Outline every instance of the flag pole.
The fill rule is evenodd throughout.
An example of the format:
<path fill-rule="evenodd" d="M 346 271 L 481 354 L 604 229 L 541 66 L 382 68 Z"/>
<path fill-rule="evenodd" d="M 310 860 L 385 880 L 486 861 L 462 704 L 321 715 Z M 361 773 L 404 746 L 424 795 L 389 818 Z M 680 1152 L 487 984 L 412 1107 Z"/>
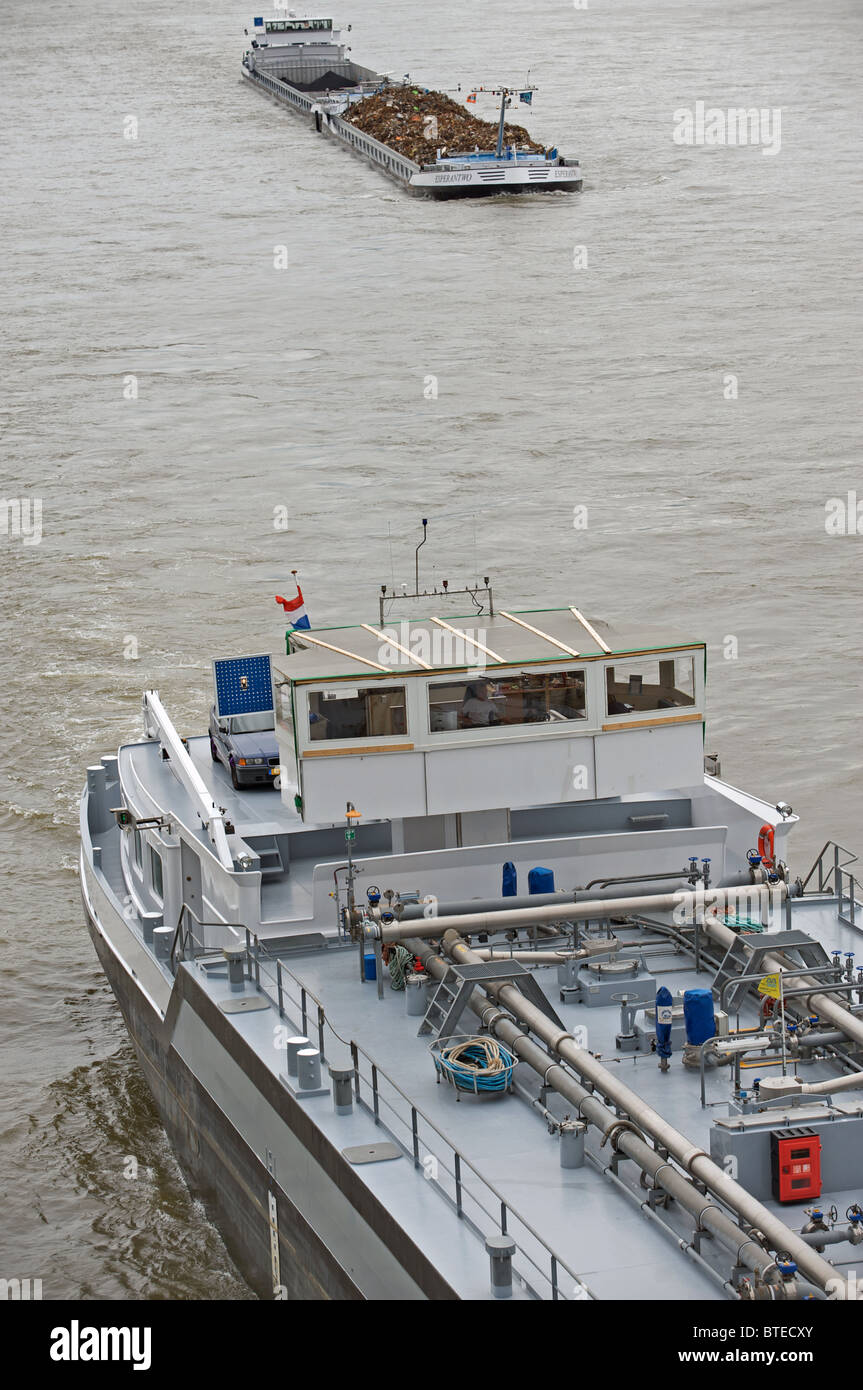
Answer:
<path fill-rule="evenodd" d="M 499 124 L 498 137 L 496 156 L 499 160 L 502 156 L 503 150 L 505 117 L 506 105 L 508 93 L 508 88 L 501 88 L 501 108 Z"/>

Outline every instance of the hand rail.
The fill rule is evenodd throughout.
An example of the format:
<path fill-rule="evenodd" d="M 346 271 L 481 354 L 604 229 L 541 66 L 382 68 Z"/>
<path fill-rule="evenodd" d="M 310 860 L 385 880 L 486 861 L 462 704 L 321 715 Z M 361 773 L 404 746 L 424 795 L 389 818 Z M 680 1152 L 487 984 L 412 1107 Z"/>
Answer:
<path fill-rule="evenodd" d="M 825 892 L 825 886 L 832 876 L 834 880 L 834 892 L 838 892 L 840 886 L 840 873 L 850 864 L 858 861 L 858 855 L 834 841 L 828 840 L 816 858 L 802 885 L 804 892 L 812 876 L 818 871 L 818 893 Z M 824 857 L 829 849 L 833 849 L 833 863 L 825 873 L 824 868 Z M 849 856 L 840 866 L 839 859 L 841 853 Z"/>
<path fill-rule="evenodd" d="M 194 933 L 191 929 L 182 930 L 184 918 L 187 913 L 201 927 L 218 927 L 229 931 L 239 939 L 240 933 L 247 930 L 241 923 L 236 925 L 223 921 L 208 921 L 200 918 L 188 904 L 182 903 L 176 927 L 173 936 L 169 956 L 169 962 L 172 974 L 176 974 L 177 962 L 187 959 L 187 950 L 190 939 L 193 947 L 189 958 L 195 959 L 194 945 L 198 944 L 200 953 L 205 953 L 208 949 L 202 942 L 197 942 Z M 177 954 L 179 946 L 179 957 Z"/>
<path fill-rule="evenodd" d="M 581 1300 L 597 1298 L 586 1282 L 561 1259 L 530 1224 L 475 1167 L 455 1145 L 360 1045 L 342 1037 L 328 1020 L 323 1004 L 250 930 L 245 927 L 248 975 L 277 1008 L 280 1016 L 286 1018 L 285 999 L 298 1010 L 303 1034 L 307 1034 L 311 1000 L 315 1011 L 319 1050 L 323 1060 L 326 1031 L 350 1051 L 354 1066 L 354 1092 L 358 1103 L 382 1126 L 381 1107 L 385 1108 L 406 1133 L 404 1141 L 388 1124 L 384 1126 L 415 1167 L 419 1167 L 477 1236 L 485 1238 L 481 1223 L 483 1217 L 495 1233 L 510 1234 L 518 1253 L 549 1288 L 552 1301 L 569 1301 L 560 1284 L 561 1269 L 573 1280 L 571 1299 Z M 547 1256 L 550 1270 L 547 1274 L 507 1225 L 515 1220 Z M 451 1168 L 425 1139 L 426 1159 L 420 1157 L 420 1121 L 444 1146 L 453 1163 Z M 467 1185 L 464 1175 L 465 1167 L 495 1202 L 491 1211 Z M 409 1119 L 382 1093 L 382 1082 L 403 1100 Z M 543 1297 L 523 1275 L 518 1275 L 533 1298 Z M 371 1089 L 372 1105 L 361 1097 L 361 1080 Z M 300 991 L 296 997 L 286 983 L 286 977 Z M 466 1202 L 476 1209 L 478 1215 L 468 1216 Z M 442 1171 L 450 1181 L 449 1187 L 439 1179 Z M 368 1064 L 368 1075 L 364 1075 L 361 1058 Z M 275 965 L 274 976 L 266 967 Z M 266 987 L 270 981 L 276 993 Z"/>

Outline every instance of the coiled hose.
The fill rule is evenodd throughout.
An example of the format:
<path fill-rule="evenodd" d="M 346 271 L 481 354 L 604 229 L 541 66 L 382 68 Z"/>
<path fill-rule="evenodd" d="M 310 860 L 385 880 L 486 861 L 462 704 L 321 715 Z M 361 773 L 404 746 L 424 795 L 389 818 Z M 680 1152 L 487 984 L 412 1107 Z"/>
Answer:
<path fill-rule="evenodd" d="M 516 1062 L 512 1054 L 492 1037 L 468 1037 L 451 1046 L 442 1047 L 439 1053 L 433 1054 L 436 1068 L 458 1089 L 475 1093 L 499 1093 L 508 1089 Z"/>
<path fill-rule="evenodd" d="M 414 958 L 410 951 L 400 943 L 396 943 L 390 953 L 388 963 L 392 991 L 400 991 L 406 988 L 405 979 L 413 964 Z"/>

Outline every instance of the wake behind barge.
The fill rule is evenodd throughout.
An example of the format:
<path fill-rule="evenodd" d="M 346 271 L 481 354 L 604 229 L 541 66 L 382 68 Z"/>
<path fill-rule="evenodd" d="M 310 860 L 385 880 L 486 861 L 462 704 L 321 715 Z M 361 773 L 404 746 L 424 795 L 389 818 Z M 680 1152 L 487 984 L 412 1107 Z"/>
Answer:
<path fill-rule="evenodd" d="M 317 132 L 338 141 L 414 195 L 450 197 L 533 191 L 580 191 L 583 178 L 578 160 L 564 158 L 555 150 L 539 152 L 505 143 L 504 116 L 511 97 L 502 89 L 498 139 L 494 148 L 439 149 L 420 163 L 351 123 L 347 117 L 356 105 L 385 91 L 413 90 L 408 80 L 393 85 L 388 77 L 352 62 L 331 19 L 282 13 L 274 18 L 256 17 L 252 22 L 251 43 L 242 60 L 242 76 L 250 83 L 307 119 Z"/>
<path fill-rule="evenodd" d="M 804 880 L 787 867 L 793 812 L 722 782 L 715 757 L 704 770 L 705 646 L 691 637 L 612 631 L 574 608 L 415 619 L 387 628 L 379 622 L 288 634 L 287 653 L 215 662 L 214 728 L 229 733 L 269 713 L 280 756 L 264 787 L 234 787 L 211 736 L 181 739 L 154 691 L 144 694 L 145 737 L 89 768 L 81 808 L 81 885 L 87 923 L 174 1148 L 246 1277 L 262 1297 L 352 1299 L 789 1299 L 857 1296 L 843 1273 L 863 1235 L 863 974 L 853 966 L 862 913 L 848 853 L 830 843 Z"/>

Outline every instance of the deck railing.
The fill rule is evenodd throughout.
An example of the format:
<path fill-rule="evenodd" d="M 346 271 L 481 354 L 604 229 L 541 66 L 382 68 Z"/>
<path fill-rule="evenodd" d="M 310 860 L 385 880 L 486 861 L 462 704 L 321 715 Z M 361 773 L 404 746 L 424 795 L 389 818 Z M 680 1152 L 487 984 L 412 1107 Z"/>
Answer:
<path fill-rule="evenodd" d="M 299 1023 L 302 1036 L 313 1038 L 325 1062 L 328 1038 L 350 1052 L 354 1075 L 355 1101 L 385 1130 L 454 1211 L 457 1217 L 480 1239 L 506 1233 L 514 1243 L 513 1272 L 530 1298 L 557 1301 L 591 1300 L 596 1297 L 581 1277 L 563 1260 L 372 1057 L 357 1042 L 343 1038 L 327 1019 L 323 1003 L 251 931 L 245 929 L 248 978 L 274 1003 L 281 1017 Z"/>
<path fill-rule="evenodd" d="M 338 136 L 342 141 L 384 168 L 390 171 L 406 182 L 410 181 L 412 175 L 420 171 L 420 166 L 416 163 L 335 114 L 323 109 L 320 96 L 311 98 L 292 87 L 289 82 L 281 80 L 261 71 L 247 68 L 249 78 L 266 89 L 278 100 L 308 114 L 312 114 L 317 109 L 327 129 Z"/>
<path fill-rule="evenodd" d="M 803 892 L 817 873 L 817 889 L 810 890 L 820 893 L 832 893 L 836 896 L 839 921 L 856 928 L 856 875 L 848 870 L 848 866 L 858 861 L 858 856 L 846 848 L 833 841 L 827 841 L 803 882 Z M 840 863 L 841 855 L 848 856 Z M 847 916 L 843 913 L 847 903 Z"/>

